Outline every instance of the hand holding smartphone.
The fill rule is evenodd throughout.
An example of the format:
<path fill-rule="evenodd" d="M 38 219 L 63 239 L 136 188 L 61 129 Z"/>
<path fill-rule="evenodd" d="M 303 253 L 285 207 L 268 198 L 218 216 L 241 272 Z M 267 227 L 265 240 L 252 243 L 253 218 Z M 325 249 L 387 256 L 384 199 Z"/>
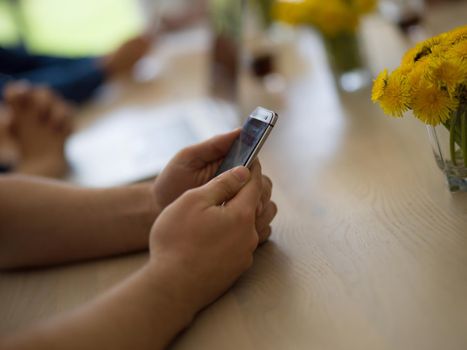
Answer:
<path fill-rule="evenodd" d="M 243 126 L 240 135 L 233 143 L 228 153 L 218 169 L 214 177 L 219 175 L 226 171 L 238 166 L 250 167 L 272 130 L 278 118 L 277 113 L 262 107 L 258 107 L 250 115 Z"/>

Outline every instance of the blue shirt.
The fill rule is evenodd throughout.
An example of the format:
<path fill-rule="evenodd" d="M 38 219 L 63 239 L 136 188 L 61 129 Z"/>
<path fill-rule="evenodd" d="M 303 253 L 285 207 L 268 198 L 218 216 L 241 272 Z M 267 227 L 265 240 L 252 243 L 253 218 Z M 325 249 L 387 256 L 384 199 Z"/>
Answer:
<path fill-rule="evenodd" d="M 8 49 L 0 47 L 0 92 L 3 92 L 5 85 L 9 82 L 17 80 L 24 80 L 29 82 L 33 85 L 43 85 L 50 88 L 66 99 L 77 103 L 81 103 L 85 102 L 91 98 L 99 87 L 104 83 L 106 76 L 96 57 L 69 58 L 37 55 L 32 55 L 21 49 Z"/>

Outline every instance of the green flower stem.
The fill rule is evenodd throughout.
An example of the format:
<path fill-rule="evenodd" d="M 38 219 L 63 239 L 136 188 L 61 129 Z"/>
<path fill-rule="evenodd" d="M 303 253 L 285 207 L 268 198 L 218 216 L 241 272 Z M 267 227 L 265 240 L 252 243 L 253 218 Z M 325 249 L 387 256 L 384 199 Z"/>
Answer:
<path fill-rule="evenodd" d="M 353 32 L 343 32 L 334 36 L 329 36 L 323 35 L 324 42 L 328 56 L 335 71 L 339 74 L 363 67 L 363 63 L 357 34 Z"/>
<path fill-rule="evenodd" d="M 457 111 L 457 112 L 453 114 L 452 118 L 449 122 L 450 142 L 450 152 L 451 160 L 454 166 L 457 166 L 457 163 L 455 150 L 456 140 L 456 127 L 458 123 L 459 111 Z"/>
<path fill-rule="evenodd" d="M 452 128 L 454 141 L 460 148 L 461 142 L 461 138 L 460 127 L 454 127 L 455 125 L 454 123 L 453 130 Z M 443 122 L 443 124 L 449 131 L 451 134 L 451 130 L 452 120 L 454 119 L 454 115 L 452 118 L 453 119 L 448 120 L 445 122 Z"/>
<path fill-rule="evenodd" d="M 453 113 L 451 118 L 442 124 L 449 130 L 449 148 L 451 160 L 454 166 L 457 166 L 458 164 L 456 156 L 456 144 L 459 148 L 459 152 L 463 160 L 464 166 L 467 166 L 467 107 L 465 104 L 461 104 L 455 113 Z"/>
<path fill-rule="evenodd" d="M 252 2 L 256 2 L 259 10 L 260 12 L 262 23 L 264 28 L 268 28 L 272 23 L 273 22 L 272 13 L 272 7 L 274 3 L 274 0 L 255 0 Z"/>

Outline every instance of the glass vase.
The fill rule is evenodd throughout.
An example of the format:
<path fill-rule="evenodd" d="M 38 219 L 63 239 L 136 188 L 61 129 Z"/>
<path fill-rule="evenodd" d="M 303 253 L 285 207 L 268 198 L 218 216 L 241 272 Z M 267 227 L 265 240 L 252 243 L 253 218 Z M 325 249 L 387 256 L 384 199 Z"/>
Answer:
<path fill-rule="evenodd" d="M 234 105 L 238 105 L 239 79 L 242 51 L 243 21 L 245 5 L 245 0 L 232 1 L 222 0 L 209 0 L 210 25 L 212 30 L 212 41 L 210 69 L 210 91 L 213 96 L 228 102 Z"/>
<path fill-rule="evenodd" d="M 250 70 L 254 77 L 261 80 L 262 79 L 275 71 L 275 50 L 273 41 L 271 39 L 271 31 L 272 21 L 271 12 L 272 0 L 249 0 L 249 13 L 252 14 L 246 35 L 244 36 L 245 40 L 246 57 L 250 66 Z"/>
<path fill-rule="evenodd" d="M 284 79 L 278 71 L 278 60 L 281 41 L 281 33 L 279 27 L 275 25 L 272 15 L 272 6 L 276 0 L 250 0 L 249 3 L 250 22 L 244 39 L 245 49 L 245 53 L 244 57 L 249 70 L 254 78 L 260 83 L 266 92 L 271 93 L 281 93 L 285 87 Z"/>
<path fill-rule="evenodd" d="M 356 32 L 342 32 L 332 36 L 323 35 L 324 44 L 329 61 L 334 74 L 335 79 L 339 88 L 344 91 L 351 92 L 358 90 L 369 85 L 371 81 L 371 77 L 362 54 L 359 38 Z"/>
<path fill-rule="evenodd" d="M 448 121 L 435 127 L 431 126 L 427 127 L 436 162 L 445 175 L 450 192 L 460 191 L 467 192 L 467 111 L 466 106 L 461 106 L 451 117 Z"/>

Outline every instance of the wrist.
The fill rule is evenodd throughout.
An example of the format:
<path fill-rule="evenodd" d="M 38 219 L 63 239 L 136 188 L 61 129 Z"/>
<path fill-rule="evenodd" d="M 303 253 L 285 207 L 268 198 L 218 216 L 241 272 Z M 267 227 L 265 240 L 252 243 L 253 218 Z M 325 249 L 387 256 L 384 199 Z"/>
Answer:
<path fill-rule="evenodd" d="M 199 309 L 192 301 L 190 297 L 190 292 L 189 283 L 175 266 L 161 262 L 150 261 L 143 269 L 142 272 L 150 285 L 150 289 L 155 298 L 159 299 L 166 309 L 164 314 L 169 315 L 167 320 L 180 329 L 187 327 L 191 323 Z"/>
<path fill-rule="evenodd" d="M 160 214 L 162 210 L 159 205 L 154 195 L 153 190 L 152 184 L 150 182 L 138 185 L 135 185 L 135 187 L 139 187 L 141 201 L 142 199 L 144 210 L 143 208 L 142 215 L 143 219 L 146 224 L 146 227 L 150 230 L 155 221 Z"/>
<path fill-rule="evenodd" d="M 152 226 L 159 214 L 159 210 L 152 194 L 151 188 L 150 184 L 139 184 L 122 188 L 124 192 L 124 196 L 120 203 L 121 203 L 118 215 L 122 218 L 125 218 L 128 228 L 127 230 L 130 234 L 125 235 L 128 244 L 127 251 L 135 250 L 143 248 L 147 249 L 149 242 L 149 235 Z"/>

